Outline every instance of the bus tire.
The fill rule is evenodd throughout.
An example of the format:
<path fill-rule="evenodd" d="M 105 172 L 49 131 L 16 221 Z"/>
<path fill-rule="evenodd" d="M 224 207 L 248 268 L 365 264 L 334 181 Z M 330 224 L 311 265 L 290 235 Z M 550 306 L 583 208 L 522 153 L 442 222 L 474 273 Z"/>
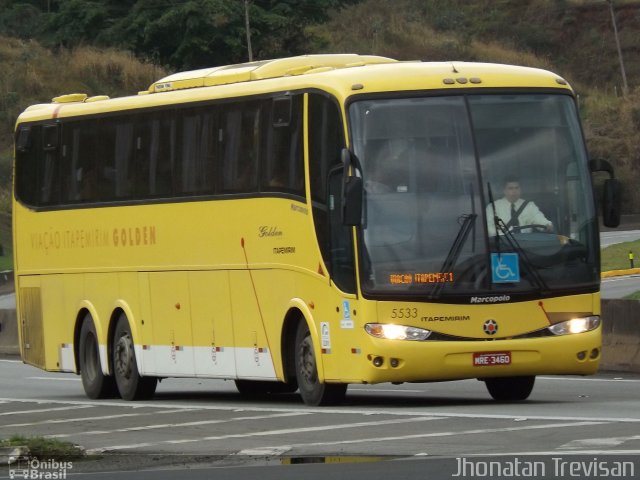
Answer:
<path fill-rule="evenodd" d="M 337 384 L 321 383 L 318 377 L 318 373 L 316 356 L 314 352 L 313 343 L 307 323 L 305 321 L 301 321 L 298 326 L 295 343 L 295 364 L 296 376 L 300 394 L 305 404 L 312 406 L 340 404 L 344 399 L 347 388 L 347 384 L 335 383 Z"/>
<path fill-rule="evenodd" d="M 96 331 L 91 314 L 87 313 L 84 318 L 82 324 L 79 337 L 79 343 L 78 358 L 80 371 L 83 387 L 87 396 L 92 399 L 97 399 L 112 398 L 117 396 L 118 392 L 114 377 L 103 374 L 101 366 L 99 352 L 99 344 Z"/>
<path fill-rule="evenodd" d="M 236 379 L 235 382 L 236 387 L 241 395 L 248 396 L 262 396 L 270 394 L 282 394 L 295 392 L 298 388 L 297 383 L 293 382 L 287 383 L 276 381 L 260 381 Z"/>
<path fill-rule="evenodd" d="M 522 401 L 527 399 L 531 393 L 535 382 L 535 376 L 524 376 L 520 377 L 508 377 L 488 378 L 484 380 L 487 388 L 490 394 L 495 400 L 503 402 L 509 402 Z"/>
<path fill-rule="evenodd" d="M 125 315 L 122 313 L 117 322 L 114 334 L 112 351 L 113 353 L 113 369 L 118 390 L 122 398 L 126 400 L 145 400 L 150 398 L 154 395 L 157 384 L 157 377 L 144 377 L 140 375 L 137 366 L 134 345 L 132 336 L 128 321 Z"/>

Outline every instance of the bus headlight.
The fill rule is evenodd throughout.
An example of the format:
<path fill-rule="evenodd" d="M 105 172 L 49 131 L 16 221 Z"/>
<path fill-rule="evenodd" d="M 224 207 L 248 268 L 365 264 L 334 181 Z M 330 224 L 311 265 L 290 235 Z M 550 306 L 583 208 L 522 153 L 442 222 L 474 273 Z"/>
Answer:
<path fill-rule="evenodd" d="M 596 329 L 600 324 L 600 316 L 590 316 L 588 317 L 571 319 L 567 321 L 555 324 L 547 328 L 555 335 L 565 335 L 582 333 Z"/>
<path fill-rule="evenodd" d="M 417 327 L 389 324 L 370 323 L 365 325 L 365 331 L 373 337 L 392 340 L 406 340 L 419 341 L 426 340 L 431 335 L 431 331 Z"/>

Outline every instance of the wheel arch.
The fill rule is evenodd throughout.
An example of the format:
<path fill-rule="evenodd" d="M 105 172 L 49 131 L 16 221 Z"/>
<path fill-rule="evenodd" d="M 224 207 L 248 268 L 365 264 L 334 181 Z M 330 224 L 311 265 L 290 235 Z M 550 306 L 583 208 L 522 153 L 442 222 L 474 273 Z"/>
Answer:
<path fill-rule="evenodd" d="M 295 378 L 295 339 L 298 326 L 301 322 L 305 322 L 309 329 L 314 347 L 314 352 L 316 356 L 316 365 L 319 380 L 324 382 L 324 372 L 321 351 L 321 345 L 313 314 L 309 306 L 302 299 L 294 299 L 290 304 L 284 319 L 281 334 L 281 355 L 284 379 L 286 381 Z"/>
<path fill-rule="evenodd" d="M 88 315 L 90 315 L 96 332 L 99 347 L 101 368 L 104 375 L 109 374 L 108 356 L 106 355 L 107 349 L 102 348 L 101 345 L 108 345 L 109 340 L 105 333 L 99 320 L 99 316 L 95 307 L 91 302 L 85 300 L 80 303 L 76 317 L 73 336 L 74 342 L 74 350 L 75 373 L 80 374 L 80 360 L 79 356 L 80 346 L 80 334 L 82 326 Z"/>
<path fill-rule="evenodd" d="M 117 300 L 110 318 L 108 330 L 108 343 L 107 354 L 109 361 L 109 371 L 113 372 L 113 352 L 115 331 L 118 322 L 123 315 L 128 323 L 131 332 L 133 344 L 135 349 L 136 344 L 140 345 L 141 344 L 139 332 L 132 309 L 130 308 L 129 304 L 122 300 Z M 138 371 L 142 372 L 140 355 L 136 354 L 136 360 Z"/>

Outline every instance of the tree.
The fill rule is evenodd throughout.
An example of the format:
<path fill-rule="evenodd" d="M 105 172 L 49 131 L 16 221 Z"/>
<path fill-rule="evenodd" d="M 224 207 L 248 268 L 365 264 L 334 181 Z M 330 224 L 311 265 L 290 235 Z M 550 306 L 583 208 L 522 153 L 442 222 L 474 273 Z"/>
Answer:
<path fill-rule="evenodd" d="M 241 0 L 33 0 L 0 0 L 0 28 L 5 32 L 25 38 L 37 38 L 46 44 L 71 48 L 80 44 L 122 48 L 132 51 L 137 55 L 176 69 L 187 69 L 236 63 L 247 61 L 247 34 L 245 22 L 245 1 Z M 327 20 L 332 10 L 361 0 L 250 0 L 248 4 L 251 23 L 251 37 L 256 59 L 265 59 L 307 53 L 314 42 L 308 31 L 307 26 Z M 28 27 L 18 27 L 24 18 L 31 19 Z"/>

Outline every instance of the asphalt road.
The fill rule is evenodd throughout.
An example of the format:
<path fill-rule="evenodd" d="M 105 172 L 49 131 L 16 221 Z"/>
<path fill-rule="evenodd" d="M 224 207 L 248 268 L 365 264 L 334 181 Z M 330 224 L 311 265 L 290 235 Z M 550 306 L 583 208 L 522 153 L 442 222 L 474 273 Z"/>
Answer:
<path fill-rule="evenodd" d="M 625 276 L 603 279 L 601 285 L 601 294 L 602 298 L 609 299 L 621 298 L 640 290 L 640 275 L 633 275 L 629 276 Z M 629 231 L 619 231 L 601 232 L 600 236 L 601 242 L 601 249 L 614 244 L 632 241 L 640 239 L 640 230 L 631 230 Z M 640 256 L 640 252 L 636 252 L 636 256 Z"/>
<path fill-rule="evenodd" d="M 611 245 L 626 242 L 634 241 L 640 239 L 640 230 L 629 230 L 627 231 L 615 231 L 601 232 L 600 237 L 601 249 Z"/>
<path fill-rule="evenodd" d="M 639 290 L 640 290 L 640 275 L 631 275 L 629 276 L 624 276 L 607 278 L 602 280 L 601 285 L 601 297 L 607 299 L 622 298 Z"/>
<path fill-rule="evenodd" d="M 500 461 L 540 454 L 546 463 L 557 457 L 568 461 L 580 454 L 603 461 L 619 461 L 627 454 L 636 464 L 634 474 L 640 472 L 640 376 L 607 374 L 590 377 L 539 377 L 530 400 L 515 405 L 492 402 L 482 383 L 475 380 L 429 384 L 350 386 L 346 404 L 339 407 L 311 408 L 304 405 L 296 394 L 275 396 L 269 399 L 247 400 L 237 393 L 232 382 L 198 379 L 169 379 L 162 382 L 154 399 L 146 402 L 92 401 L 85 398 L 79 379 L 72 375 L 47 373 L 5 358 L 0 361 L 0 438 L 16 434 L 27 436 L 45 436 L 80 444 L 92 453 L 101 454 L 102 460 L 74 463 L 70 478 L 154 478 L 257 478 L 266 479 L 348 477 L 354 479 L 401 478 L 450 478 L 463 458 L 478 462 L 497 455 L 509 455 Z M 9 478 L 8 468 L 0 469 L 0 479 Z M 549 464 L 546 478 L 553 478 L 553 465 Z M 351 463 L 354 457 L 369 463 Z M 339 462 L 319 465 L 310 461 Z"/>

